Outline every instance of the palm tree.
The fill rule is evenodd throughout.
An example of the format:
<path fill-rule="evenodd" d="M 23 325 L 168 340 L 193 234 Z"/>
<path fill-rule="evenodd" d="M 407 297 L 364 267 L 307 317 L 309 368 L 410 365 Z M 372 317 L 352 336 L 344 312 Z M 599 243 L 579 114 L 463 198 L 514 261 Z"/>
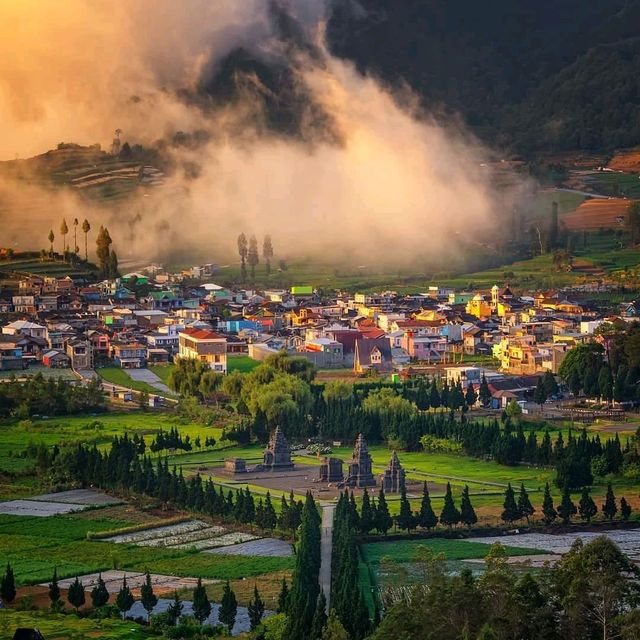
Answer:
<path fill-rule="evenodd" d="M 88 232 L 90 231 L 91 227 L 89 222 L 86 218 L 82 224 L 82 231 L 84 232 L 85 236 L 85 261 L 88 261 Z"/>

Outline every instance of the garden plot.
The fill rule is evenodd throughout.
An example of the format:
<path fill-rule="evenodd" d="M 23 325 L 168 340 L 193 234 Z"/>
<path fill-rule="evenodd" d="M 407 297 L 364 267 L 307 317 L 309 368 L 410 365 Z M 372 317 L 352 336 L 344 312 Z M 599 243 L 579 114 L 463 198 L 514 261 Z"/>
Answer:
<path fill-rule="evenodd" d="M 189 549 L 206 550 L 230 545 L 234 545 L 258 539 L 258 537 L 247 533 L 239 532 L 230 532 L 224 527 L 209 524 L 199 520 L 190 521 L 156 527 L 130 533 L 119 534 L 103 539 L 103 541 L 119 544 L 131 544 L 143 547 L 157 547 L 179 549 Z"/>
<path fill-rule="evenodd" d="M 0 514 L 19 516 L 27 516 L 46 517 L 70 513 L 80 511 L 87 509 L 90 505 L 84 504 L 79 504 L 19 499 L 0 503 Z"/>
<path fill-rule="evenodd" d="M 122 586 L 123 578 L 126 577 L 128 587 L 136 594 L 146 580 L 146 573 L 132 572 L 111 570 L 100 573 L 94 573 L 78 577 L 87 592 L 96 585 L 100 574 L 104 582 L 107 590 L 111 594 L 117 594 Z M 159 574 L 150 574 L 152 586 L 156 589 L 162 591 L 171 591 L 185 589 L 193 589 L 197 584 L 197 579 L 192 577 L 178 577 Z M 68 589 L 76 578 L 71 578 L 58 581 L 61 589 Z M 216 584 L 218 580 L 203 579 L 202 584 Z M 39 586 L 48 586 L 47 582 Z"/>
<path fill-rule="evenodd" d="M 89 489 L 78 489 L 34 496 L 29 499 L 38 501 L 62 503 L 66 503 L 78 505 L 99 506 L 122 504 L 124 501 L 97 490 Z"/>
<path fill-rule="evenodd" d="M 598 537 L 605 535 L 619 546 L 621 550 L 633 560 L 640 561 L 640 529 L 632 529 L 630 530 L 608 530 L 600 532 L 586 532 L 562 534 L 549 534 L 535 533 L 517 534 L 509 536 L 481 537 L 469 538 L 469 541 L 490 545 L 496 542 L 506 545 L 515 545 L 539 550 L 558 555 L 562 555 L 568 552 L 577 538 L 587 543 Z"/>
<path fill-rule="evenodd" d="M 240 555 L 270 557 L 289 557 L 293 555 L 291 544 L 283 540 L 272 538 L 265 538 L 263 539 L 255 540 L 212 549 L 208 550 L 206 553 L 228 555 Z"/>

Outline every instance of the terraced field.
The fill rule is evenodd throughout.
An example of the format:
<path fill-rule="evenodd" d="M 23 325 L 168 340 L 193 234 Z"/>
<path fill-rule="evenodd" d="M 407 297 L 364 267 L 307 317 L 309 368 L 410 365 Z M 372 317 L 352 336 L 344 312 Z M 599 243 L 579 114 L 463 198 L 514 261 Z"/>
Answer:
<path fill-rule="evenodd" d="M 568 230 L 577 231 L 594 231 L 602 228 L 609 229 L 620 229 L 624 228 L 624 221 L 629 203 L 627 199 L 614 198 L 609 199 L 597 199 L 587 200 L 580 205 L 575 211 L 563 214 L 560 218 L 560 222 L 566 226 Z"/>

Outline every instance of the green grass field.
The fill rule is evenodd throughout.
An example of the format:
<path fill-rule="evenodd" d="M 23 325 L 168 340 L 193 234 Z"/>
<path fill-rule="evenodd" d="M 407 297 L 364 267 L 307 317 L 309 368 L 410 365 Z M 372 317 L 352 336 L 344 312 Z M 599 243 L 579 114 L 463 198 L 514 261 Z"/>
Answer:
<path fill-rule="evenodd" d="M 151 385 L 145 382 L 133 380 L 125 370 L 118 367 L 102 367 L 95 370 L 101 378 L 111 384 L 117 385 L 141 392 L 147 392 L 150 394 L 168 397 L 168 394 L 164 393 Z"/>
<path fill-rule="evenodd" d="M 34 584 L 49 581 L 55 567 L 60 577 L 70 577 L 114 568 L 157 573 L 179 576 L 197 576 L 215 579 L 238 579 L 291 569 L 293 565 L 293 558 L 281 558 L 221 555 L 166 548 L 139 547 L 85 539 L 88 532 L 114 530 L 132 523 L 110 519 L 86 519 L 72 515 L 44 518 L 0 515 L 0 556 L 14 568 L 18 584 Z"/>
<path fill-rule="evenodd" d="M 228 371 L 230 373 L 234 371 L 238 371 L 242 373 L 249 373 L 262 363 L 247 356 L 229 356 L 227 361 Z"/>
<path fill-rule="evenodd" d="M 5 640 L 12 638 L 16 628 L 38 628 L 47 640 L 67 640 L 71 638 L 92 638 L 96 640 L 125 640 L 149 637 L 151 634 L 147 627 L 117 619 L 102 619 L 80 618 L 72 614 L 54 614 L 42 611 L 29 611 L 23 612 L 7 609 L 0 611 L 0 639 Z"/>

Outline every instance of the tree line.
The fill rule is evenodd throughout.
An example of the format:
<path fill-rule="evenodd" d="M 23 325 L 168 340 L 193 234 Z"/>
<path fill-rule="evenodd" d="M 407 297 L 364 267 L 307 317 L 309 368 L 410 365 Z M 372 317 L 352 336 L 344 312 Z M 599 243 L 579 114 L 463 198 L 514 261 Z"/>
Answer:
<path fill-rule="evenodd" d="M 251 281 L 255 280 L 255 270 L 260 261 L 260 256 L 256 236 L 252 234 L 247 242 L 246 234 L 242 233 L 237 237 L 237 247 L 241 262 L 241 282 L 247 282 L 247 263 L 250 269 Z M 262 256 L 265 263 L 265 267 L 266 275 L 269 276 L 271 272 L 271 263 L 274 253 L 271 236 L 267 234 L 264 237 L 262 247 Z"/>

